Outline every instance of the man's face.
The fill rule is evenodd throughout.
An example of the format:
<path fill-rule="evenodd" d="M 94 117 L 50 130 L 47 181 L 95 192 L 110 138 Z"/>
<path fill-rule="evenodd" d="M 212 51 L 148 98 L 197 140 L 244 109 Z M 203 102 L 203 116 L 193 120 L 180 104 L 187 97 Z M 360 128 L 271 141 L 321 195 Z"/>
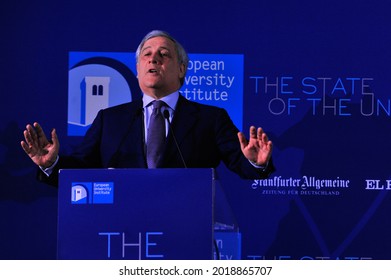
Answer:
<path fill-rule="evenodd" d="M 180 79 L 184 77 L 185 69 L 184 65 L 179 65 L 174 43 L 166 37 L 155 37 L 146 41 L 140 52 L 139 59 L 137 65 L 137 69 L 139 84 L 142 91 L 146 94 L 156 98 L 161 98 L 179 89 L 180 87 Z"/>

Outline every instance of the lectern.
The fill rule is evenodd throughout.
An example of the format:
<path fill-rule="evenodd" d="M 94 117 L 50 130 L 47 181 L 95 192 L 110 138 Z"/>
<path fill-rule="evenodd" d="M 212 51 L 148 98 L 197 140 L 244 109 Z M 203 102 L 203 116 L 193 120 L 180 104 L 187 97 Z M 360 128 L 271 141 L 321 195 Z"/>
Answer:
<path fill-rule="evenodd" d="M 214 169 L 81 169 L 75 170 L 67 169 L 60 171 L 59 188 L 58 221 L 58 259 L 65 259 L 167 259 L 176 260 L 213 259 L 213 231 L 215 179 Z"/>

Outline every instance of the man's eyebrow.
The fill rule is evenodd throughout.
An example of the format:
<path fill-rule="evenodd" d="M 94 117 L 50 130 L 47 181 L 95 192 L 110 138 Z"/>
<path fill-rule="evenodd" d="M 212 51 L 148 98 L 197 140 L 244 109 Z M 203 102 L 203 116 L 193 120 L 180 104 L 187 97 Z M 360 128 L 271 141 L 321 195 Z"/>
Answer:
<path fill-rule="evenodd" d="M 148 49 L 152 47 L 150 46 L 145 46 L 147 47 L 143 47 L 141 50 L 141 52 L 143 52 Z"/>

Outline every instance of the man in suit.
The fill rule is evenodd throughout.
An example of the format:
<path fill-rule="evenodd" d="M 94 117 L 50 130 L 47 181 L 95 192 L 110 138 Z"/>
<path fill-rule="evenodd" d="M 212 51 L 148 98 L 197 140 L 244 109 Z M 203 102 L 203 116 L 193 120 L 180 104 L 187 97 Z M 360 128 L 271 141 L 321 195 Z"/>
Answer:
<path fill-rule="evenodd" d="M 136 52 L 138 82 L 143 95 L 142 99 L 100 111 L 87 133 L 80 147 L 70 156 L 59 155 L 59 142 L 55 129 L 51 133 L 51 142 L 47 139 L 39 123 L 28 124 L 24 133 L 25 141 L 21 141 L 21 146 L 29 156 L 40 168 L 40 179 L 54 185 L 58 183 L 58 169 L 64 168 L 216 168 L 222 160 L 228 168 L 242 177 L 250 179 L 267 177 L 275 170 L 271 159 L 272 143 L 262 129 L 251 126 L 249 140 L 236 128 L 224 109 L 200 104 L 186 99 L 178 91 L 183 84 L 188 64 L 188 57 L 181 44 L 167 33 L 155 30 L 145 35 Z M 156 100 L 164 101 L 163 106 L 160 110 L 165 122 L 165 142 L 158 150 L 158 160 L 152 165 L 148 165 L 147 156 L 149 151 L 147 138 L 153 139 L 148 129 L 152 119 L 151 114 L 155 105 L 150 105 Z"/>

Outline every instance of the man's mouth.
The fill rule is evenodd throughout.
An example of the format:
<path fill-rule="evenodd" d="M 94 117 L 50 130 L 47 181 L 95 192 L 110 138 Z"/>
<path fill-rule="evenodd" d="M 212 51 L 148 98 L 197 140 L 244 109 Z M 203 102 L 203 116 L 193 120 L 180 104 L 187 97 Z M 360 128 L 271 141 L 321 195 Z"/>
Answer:
<path fill-rule="evenodd" d="M 157 70 L 155 69 L 150 69 L 149 68 L 148 73 L 157 73 Z"/>

